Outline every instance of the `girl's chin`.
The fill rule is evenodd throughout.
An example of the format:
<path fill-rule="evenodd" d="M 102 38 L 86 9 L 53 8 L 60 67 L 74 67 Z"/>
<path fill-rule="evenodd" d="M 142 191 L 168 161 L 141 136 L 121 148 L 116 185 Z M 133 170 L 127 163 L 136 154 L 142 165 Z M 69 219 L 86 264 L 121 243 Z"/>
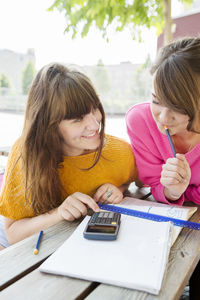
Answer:
<path fill-rule="evenodd" d="M 86 145 L 87 148 L 85 149 L 96 150 L 100 145 L 100 141 L 96 141 L 92 143 L 87 143 L 87 147 Z"/>
<path fill-rule="evenodd" d="M 158 130 L 163 134 L 166 135 L 166 133 L 165 129 L 158 126 Z"/>

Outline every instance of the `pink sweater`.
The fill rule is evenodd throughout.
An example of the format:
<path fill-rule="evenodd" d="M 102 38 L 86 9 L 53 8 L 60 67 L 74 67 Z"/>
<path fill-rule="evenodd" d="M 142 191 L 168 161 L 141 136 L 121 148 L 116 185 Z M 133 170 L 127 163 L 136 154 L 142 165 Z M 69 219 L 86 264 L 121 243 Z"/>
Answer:
<path fill-rule="evenodd" d="M 164 195 L 164 188 L 160 181 L 162 166 L 169 157 L 173 157 L 173 155 L 167 136 L 161 133 L 158 129 L 151 112 L 150 103 L 141 103 L 134 106 L 127 112 L 126 117 L 127 130 L 135 157 L 140 179 L 143 183 L 148 185 L 151 187 L 151 191 L 154 197 L 157 201 L 172 204 L 182 205 L 186 201 L 191 201 L 199 205 L 200 205 L 200 143 L 185 155 L 191 169 L 191 179 L 188 187 L 182 196 L 177 200 L 173 202 L 169 202 Z"/>

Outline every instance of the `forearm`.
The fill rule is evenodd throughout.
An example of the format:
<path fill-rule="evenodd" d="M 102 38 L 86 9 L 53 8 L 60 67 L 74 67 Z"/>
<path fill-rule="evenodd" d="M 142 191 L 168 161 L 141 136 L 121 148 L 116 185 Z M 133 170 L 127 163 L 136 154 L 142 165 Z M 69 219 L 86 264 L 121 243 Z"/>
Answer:
<path fill-rule="evenodd" d="M 57 223 L 62 219 L 58 213 L 57 214 L 57 209 L 55 209 L 51 211 L 51 212 L 43 214 L 42 215 L 30 218 L 25 218 L 18 220 L 15 221 L 10 219 L 5 218 L 5 230 L 8 241 L 11 245 L 30 236 L 35 233 L 47 228 Z"/>

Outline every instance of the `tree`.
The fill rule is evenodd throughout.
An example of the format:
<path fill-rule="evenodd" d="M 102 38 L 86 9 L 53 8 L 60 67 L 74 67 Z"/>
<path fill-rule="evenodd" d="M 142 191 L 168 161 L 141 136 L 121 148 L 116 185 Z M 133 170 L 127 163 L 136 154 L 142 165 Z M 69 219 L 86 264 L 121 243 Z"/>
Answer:
<path fill-rule="evenodd" d="M 6 95 L 9 91 L 9 89 L 11 86 L 8 78 L 3 72 L 0 77 L 0 94 L 2 95 Z"/>
<path fill-rule="evenodd" d="M 10 83 L 8 78 L 5 74 L 1 74 L 0 79 L 0 87 L 5 88 L 10 88 Z"/>
<path fill-rule="evenodd" d="M 34 77 L 35 73 L 35 69 L 34 64 L 32 61 L 29 61 L 22 73 L 22 86 L 23 94 L 27 94 L 30 86 Z"/>
<path fill-rule="evenodd" d="M 102 35 L 108 39 L 107 30 L 112 23 L 116 31 L 121 31 L 127 26 L 131 31 L 133 38 L 141 40 L 141 30 L 145 27 L 149 29 L 152 27 L 156 27 L 158 35 L 165 26 L 164 35 L 165 44 L 172 40 L 172 35 L 171 0 L 55 0 L 54 4 L 49 8 L 49 12 L 55 8 L 64 13 L 66 18 L 66 30 L 68 33 L 71 29 L 73 39 L 80 31 L 82 37 L 87 35 L 92 25 L 95 25 L 102 33 Z M 194 0 L 178 0 L 181 2 L 191 4 Z"/>
<path fill-rule="evenodd" d="M 97 64 L 98 65 L 93 67 L 92 78 L 93 83 L 94 81 L 94 86 L 95 86 L 98 92 L 101 96 L 104 96 L 106 94 L 110 87 L 110 77 L 106 67 L 104 65 L 101 59 L 100 59 Z"/>
<path fill-rule="evenodd" d="M 137 102 L 134 103 L 140 102 L 143 102 L 149 100 L 151 97 L 152 87 L 152 83 L 150 71 L 150 68 L 152 64 L 150 56 L 149 57 L 149 53 L 147 57 L 146 56 L 146 61 L 137 68 L 133 75 L 132 86 L 132 99 Z"/>

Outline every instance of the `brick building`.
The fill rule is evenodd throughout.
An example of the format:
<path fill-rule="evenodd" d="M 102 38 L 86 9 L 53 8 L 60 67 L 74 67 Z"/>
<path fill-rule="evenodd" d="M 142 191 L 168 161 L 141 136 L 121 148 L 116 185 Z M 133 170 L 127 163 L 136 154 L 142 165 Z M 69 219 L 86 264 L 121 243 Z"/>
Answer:
<path fill-rule="evenodd" d="M 185 13 L 180 16 L 173 18 L 173 23 L 172 27 L 173 37 L 174 40 L 185 36 L 195 36 L 200 35 L 200 9 L 195 9 L 195 10 Z M 158 37 L 157 44 L 157 49 L 158 49 L 163 46 L 163 40 L 164 36 L 163 33 Z"/>

